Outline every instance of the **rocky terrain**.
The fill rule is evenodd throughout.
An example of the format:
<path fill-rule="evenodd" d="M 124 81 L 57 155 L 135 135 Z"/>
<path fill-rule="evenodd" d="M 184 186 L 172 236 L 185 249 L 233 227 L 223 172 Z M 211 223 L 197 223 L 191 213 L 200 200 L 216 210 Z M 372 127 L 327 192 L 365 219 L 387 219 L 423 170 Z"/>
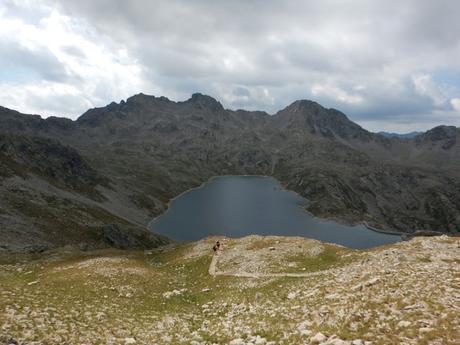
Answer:
<path fill-rule="evenodd" d="M 110 249 L 88 252 L 76 251 L 69 247 L 40 254 L 0 255 L 0 343 L 5 344 L 240 344 L 328 344 L 332 345 L 425 344 L 460 344 L 460 239 L 456 237 L 417 237 L 408 241 L 369 250 L 352 250 L 303 238 L 265 237 L 251 236 L 239 239 L 221 239 L 224 248 L 215 256 L 211 248 L 217 238 L 208 238 L 198 242 L 143 251 L 125 251 Z"/>
<path fill-rule="evenodd" d="M 0 106 L 0 250 L 39 250 L 70 244 L 90 248 L 99 248 L 110 245 L 103 233 L 115 228 L 126 237 L 135 229 L 154 246 L 166 241 L 144 231 L 150 220 L 164 211 L 170 199 L 216 175 L 231 174 L 253 174 L 274 176 L 287 188 L 297 192 L 309 200 L 307 210 L 315 215 L 349 223 L 365 222 L 379 229 L 413 233 L 419 230 L 458 233 L 460 228 L 460 144 L 458 140 L 460 128 L 440 126 L 409 139 L 389 138 L 369 132 L 354 123 L 338 110 L 325 108 L 312 101 L 297 101 L 275 114 L 224 109 L 218 101 L 208 96 L 196 94 L 184 102 L 173 102 L 166 98 L 138 94 L 124 101 L 89 110 L 75 121 L 53 117 L 43 119 L 39 116 L 22 114 Z"/>

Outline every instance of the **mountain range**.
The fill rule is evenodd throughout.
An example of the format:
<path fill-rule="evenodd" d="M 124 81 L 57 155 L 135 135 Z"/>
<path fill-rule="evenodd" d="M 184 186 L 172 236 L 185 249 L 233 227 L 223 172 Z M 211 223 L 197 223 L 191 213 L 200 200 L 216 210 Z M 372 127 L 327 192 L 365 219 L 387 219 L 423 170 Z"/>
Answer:
<path fill-rule="evenodd" d="M 418 135 L 424 133 L 419 131 L 414 131 L 406 133 L 398 133 L 381 131 L 377 133 L 387 137 L 397 137 L 403 139 L 411 139 L 417 136 Z"/>
<path fill-rule="evenodd" d="M 328 109 L 313 101 L 299 100 L 272 115 L 259 111 L 227 110 L 215 98 L 197 93 L 184 102 L 175 102 L 166 98 L 138 94 L 118 103 L 113 102 L 104 107 L 90 109 L 76 120 L 54 117 L 43 118 L 0 107 L 0 231 L 0 249 L 38 251 L 58 246 L 79 244 L 82 248 L 95 248 L 103 246 L 130 247 L 154 246 L 169 241 L 146 230 L 149 221 L 166 210 L 170 199 L 216 175 L 235 174 L 269 175 L 275 177 L 288 189 L 295 191 L 309 200 L 306 210 L 317 216 L 348 223 L 364 222 L 378 229 L 411 233 L 422 230 L 457 234 L 460 229 L 460 129 L 452 126 L 439 126 L 410 138 L 388 136 L 367 131 L 336 109 Z"/>

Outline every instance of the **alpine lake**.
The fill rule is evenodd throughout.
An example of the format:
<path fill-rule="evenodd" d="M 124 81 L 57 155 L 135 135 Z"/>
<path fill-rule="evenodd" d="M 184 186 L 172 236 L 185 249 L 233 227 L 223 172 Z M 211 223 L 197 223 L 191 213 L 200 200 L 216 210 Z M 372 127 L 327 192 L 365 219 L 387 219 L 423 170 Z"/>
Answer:
<path fill-rule="evenodd" d="M 403 240 L 400 235 L 379 232 L 369 229 L 363 225 L 356 225 L 352 226 L 317 218 L 305 211 L 304 207 L 308 201 L 295 193 L 284 189 L 278 181 L 270 177 L 256 176 L 218 176 L 199 187 L 188 191 L 172 200 L 167 211 L 155 219 L 150 224 L 151 230 L 177 241 L 194 241 L 209 236 L 241 237 L 253 234 L 261 235 L 300 236 L 306 237 L 357 249 L 369 248 L 396 242 Z"/>

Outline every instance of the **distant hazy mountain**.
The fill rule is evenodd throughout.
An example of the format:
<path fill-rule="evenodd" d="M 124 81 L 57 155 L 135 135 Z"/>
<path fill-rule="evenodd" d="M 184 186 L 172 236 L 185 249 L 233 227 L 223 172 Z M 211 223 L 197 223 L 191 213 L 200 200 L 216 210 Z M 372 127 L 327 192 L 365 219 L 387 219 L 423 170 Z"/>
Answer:
<path fill-rule="evenodd" d="M 378 132 L 378 134 L 382 135 L 388 138 L 396 137 L 398 138 L 405 139 L 409 139 L 413 138 L 418 135 L 423 133 L 424 132 L 416 131 L 402 134 L 398 133 L 388 132 L 380 131 L 382 132 Z"/>
<path fill-rule="evenodd" d="M 64 244 L 137 246 L 149 221 L 164 211 L 170 199 L 216 175 L 233 174 L 271 175 L 281 181 L 286 188 L 293 190 L 309 199 L 308 210 L 318 216 L 349 223 L 366 222 L 378 228 L 408 232 L 423 230 L 456 232 L 460 226 L 460 128 L 439 126 L 412 139 L 401 140 L 371 133 L 350 120 L 338 110 L 325 108 L 314 102 L 305 100 L 297 101 L 272 116 L 264 112 L 224 109 L 218 101 L 206 95 L 196 94 L 184 102 L 173 102 L 166 98 L 138 94 L 124 101 L 89 110 L 75 121 L 53 117 L 45 119 L 0 107 L 0 230 L 0 248 L 51 247 Z M 163 239 L 155 237 L 149 240 L 152 245 Z"/>

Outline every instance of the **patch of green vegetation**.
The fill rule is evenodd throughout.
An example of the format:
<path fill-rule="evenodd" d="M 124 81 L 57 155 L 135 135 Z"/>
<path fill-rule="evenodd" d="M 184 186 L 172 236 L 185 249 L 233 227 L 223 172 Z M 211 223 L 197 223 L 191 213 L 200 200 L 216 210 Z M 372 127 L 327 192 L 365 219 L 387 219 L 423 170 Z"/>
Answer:
<path fill-rule="evenodd" d="M 418 260 L 419 262 L 428 263 L 432 262 L 431 258 L 426 256 L 422 257 L 418 257 Z"/>
<path fill-rule="evenodd" d="M 273 239 L 269 239 L 261 238 L 260 240 L 252 241 L 248 247 L 247 246 L 247 250 L 258 250 L 266 248 L 268 248 L 275 245 L 277 242 L 277 240 Z"/>
<path fill-rule="evenodd" d="M 14 208 L 25 216 L 34 219 L 39 227 L 53 240 L 55 244 L 62 244 L 73 240 L 77 243 L 85 240 L 90 240 L 95 238 L 91 233 L 91 227 L 86 224 L 81 224 L 82 220 L 88 219 L 87 213 L 83 213 L 78 207 L 65 206 L 59 203 L 57 199 L 50 200 L 52 205 L 33 202 L 26 198 L 14 196 L 10 196 L 10 202 Z M 91 212 L 91 209 L 88 208 L 84 211 Z"/>
<path fill-rule="evenodd" d="M 326 245 L 324 249 L 319 255 L 313 256 L 302 254 L 297 254 L 293 256 L 288 257 L 288 262 L 296 263 L 295 267 L 286 267 L 286 272 L 294 273 L 303 272 L 313 272 L 320 271 L 336 267 L 342 266 L 349 263 L 354 259 L 352 255 L 343 256 L 345 250 L 337 247 L 333 246 Z"/>
<path fill-rule="evenodd" d="M 8 195 L 9 204 L 16 210 L 26 217 L 31 218 L 36 226 L 42 230 L 44 240 L 48 239 L 57 245 L 64 245 L 70 243 L 87 243 L 91 245 L 102 245 L 102 239 L 101 226 L 109 224 L 117 224 L 128 232 L 134 237 L 137 238 L 139 243 L 143 243 L 148 247 L 154 247 L 160 244 L 164 244 L 169 241 L 165 238 L 155 236 L 141 227 L 130 223 L 126 220 L 115 215 L 98 206 L 91 206 L 68 199 L 42 193 L 40 196 L 41 203 L 31 201 L 38 198 L 29 197 L 22 190 Z"/>
<path fill-rule="evenodd" d="M 442 261 L 449 263 L 454 262 L 458 264 L 460 264 L 460 259 L 451 259 L 453 260 L 446 259 L 442 259 Z"/>

